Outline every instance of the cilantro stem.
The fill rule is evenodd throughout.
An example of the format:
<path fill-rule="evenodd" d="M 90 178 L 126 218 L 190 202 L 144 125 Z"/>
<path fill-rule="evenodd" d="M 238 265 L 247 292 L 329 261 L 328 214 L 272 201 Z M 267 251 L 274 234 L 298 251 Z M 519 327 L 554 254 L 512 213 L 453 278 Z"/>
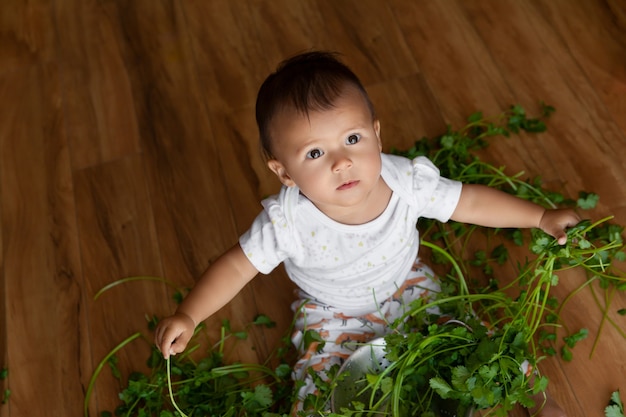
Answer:
<path fill-rule="evenodd" d="M 141 281 L 151 281 L 162 282 L 175 289 L 178 290 L 178 287 L 174 283 L 170 281 L 160 277 L 148 276 L 135 276 L 121 279 L 115 281 L 110 283 L 99 290 L 94 296 L 94 301 L 98 299 L 102 294 L 115 287 L 122 284 L 130 282 Z"/>
<path fill-rule="evenodd" d="M 188 417 L 179 407 L 176 402 L 173 393 L 172 389 L 171 374 L 171 360 L 169 356 L 166 361 L 167 370 L 167 374 L 168 390 L 171 402 L 175 409 L 180 413 L 182 417 Z"/>
<path fill-rule="evenodd" d="M 465 295 L 469 294 L 469 289 L 466 282 L 464 275 L 458 263 L 449 253 L 440 247 L 429 242 L 424 240 L 422 240 L 421 244 L 431 249 L 431 250 L 439 252 L 442 255 L 452 264 L 457 273 L 459 279 L 460 291 L 460 295 Z"/>
<path fill-rule="evenodd" d="M 110 359 L 112 357 L 121 349 L 136 339 L 142 336 L 142 332 L 137 332 L 124 340 L 109 352 L 101 361 L 96 368 L 89 382 L 85 396 L 84 405 L 84 416 L 89 417 L 89 413 L 88 410 L 92 392 L 95 385 L 96 380 L 103 368 Z"/>
<path fill-rule="evenodd" d="M 590 287 L 593 296 L 596 303 L 600 309 L 603 315 L 602 319 L 598 328 L 590 354 L 591 358 L 596 348 L 599 341 L 599 337 L 606 322 L 608 321 L 622 336 L 622 337 L 626 338 L 626 333 L 610 318 L 608 314 L 609 310 L 616 288 L 612 288 L 610 292 L 607 288 L 605 291 L 605 305 L 601 306 L 599 301 L 597 295 L 593 289 L 593 287 Z"/>

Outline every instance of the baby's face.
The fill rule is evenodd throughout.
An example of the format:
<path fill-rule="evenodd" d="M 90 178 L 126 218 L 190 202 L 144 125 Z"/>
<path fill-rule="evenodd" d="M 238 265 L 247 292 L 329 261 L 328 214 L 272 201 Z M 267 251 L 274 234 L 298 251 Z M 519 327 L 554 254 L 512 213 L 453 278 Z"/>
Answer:
<path fill-rule="evenodd" d="M 381 155 L 380 126 L 378 121 L 373 119 L 365 99 L 355 87 L 346 87 L 344 92 L 336 101 L 332 109 L 321 111 L 311 111 L 308 116 L 293 110 L 285 110 L 276 115 L 272 121 L 271 132 L 275 159 L 268 161 L 268 165 L 286 186 L 298 186 L 303 194 L 328 216 L 340 221 L 349 222 L 352 215 L 357 213 L 361 215 L 368 210 L 376 210 L 375 200 L 389 190 L 381 178 Z"/>

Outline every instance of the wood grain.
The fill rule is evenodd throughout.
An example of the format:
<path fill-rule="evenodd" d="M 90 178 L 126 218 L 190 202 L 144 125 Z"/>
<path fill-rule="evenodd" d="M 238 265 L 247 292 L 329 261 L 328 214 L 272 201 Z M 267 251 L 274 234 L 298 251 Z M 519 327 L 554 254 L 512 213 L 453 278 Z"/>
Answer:
<path fill-rule="evenodd" d="M 60 105 L 58 75 L 55 66 L 41 64 L 4 74 L 0 88 L 2 103 L 12 103 L 2 110 L 1 163 L 3 265 L 5 309 L 3 319 L 7 337 L 7 349 L 3 356 L 8 356 L 10 399 L 10 415 L 46 415 L 51 408 L 61 414 L 72 414 L 81 402 L 85 378 L 83 370 L 91 368 L 88 336 L 84 332 L 86 327 L 85 315 L 79 314 L 85 303 L 82 291 L 84 283 L 80 265 L 69 153 L 63 128 L 63 115 Z M 36 391 L 44 393 L 45 402 L 34 401 L 33 395 Z"/>
<path fill-rule="evenodd" d="M 213 0 L 5 0 L 0 6 L 0 366 L 9 368 L 10 378 L 2 383 L 12 391 L 9 403 L 0 406 L 0 417 L 82 415 L 83 398 L 96 364 L 118 343 L 139 330 L 143 336 L 119 355 L 121 370 L 142 369 L 151 345 L 144 315 L 168 315 L 175 307 L 170 287 L 150 281 L 118 285 L 94 300 L 99 289 L 126 276 L 146 275 L 165 278 L 180 287 L 190 287 L 205 268 L 238 239 L 259 212 L 261 199 L 277 191 L 279 184 L 260 156 L 254 113 L 257 88 L 282 59 L 309 49 L 337 50 L 365 83 L 381 121 L 384 150 L 405 149 L 422 137 L 439 135 L 449 125 L 460 128 L 468 115 L 478 110 L 494 115 L 517 102 L 536 114 L 541 100 L 556 107 L 545 134 L 496 140 L 481 156 L 511 173 L 524 171 L 523 177 L 540 177 L 549 188 L 575 198 L 582 189 L 600 194 L 599 207 L 583 215 L 595 219 L 614 214 L 616 224 L 626 224 L 626 161 L 626 8 L 621 0 L 439 0 L 362 0 Z M 612 390 L 626 391 L 626 349 L 623 337 L 608 325 L 590 358 L 603 313 L 591 291 L 579 293 L 563 311 L 568 328 L 588 327 L 592 336 L 580 344 L 571 363 L 550 357 L 541 368 L 551 378 L 550 390 L 572 417 L 600 416 Z M 276 329 L 252 331 L 250 338 L 228 354 L 244 361 L 264 361 L 290 323 L 293 288 L 281 267 L 269 276 L 260 276 L 207 322 L 210 340 L 217 339 L 220 320 L 228 318 L 236 329 L 263 312 L 278 322 Z M 105 368 L 89 404 L 90 415 L 115 408 L 121 384 Z M 562 299 L 584 282 L 579 273 L 563 274 L 554 292 Z M 626 321 L 615 312 L 626 305 L 626 294 L 616 294 L 609 315 L 623 331 Z M 603 302 L 601 289 L 594 287 L 595 295 Z M 501 273 L 512 272 L 514 259 Z"/>

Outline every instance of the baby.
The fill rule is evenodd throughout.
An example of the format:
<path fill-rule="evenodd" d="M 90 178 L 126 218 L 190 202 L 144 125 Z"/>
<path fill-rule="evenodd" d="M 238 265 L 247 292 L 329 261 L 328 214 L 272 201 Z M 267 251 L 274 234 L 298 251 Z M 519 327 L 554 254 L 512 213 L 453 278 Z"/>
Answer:
<path fill-rule="evenodd" d="M 293 340 L 302 355 L 294 368 L 294 378 L 304 381 L 293 413 L 303 408 L 303 398 L 316 390 L 307 369 L 312 368 L 321 375 L 333 365 L 341 363 L 354 350 L 354 342 L 365 342 L 389 332 L 388 324 L 403 313 L 402 306 L 437 289 L 432 271 L 418 259 L 419 234 L 415 226 L 419 217 L 433 218 L 444 222 L 449 220 L 499 228 L 540 228 L 564 244 L 566 240 L 565 229 L 581 221 L 573 210 L 547 210 L 535 204 L 485 186 L 465 184 L 441 177 L 437 168 L 424 156 L 412 160 L 382 153 L 380 123 L 366 91 L 357 76 L 331 53 L 309 52 L 294 57 L 282 63 L 263 83 L 257 97 L 256 118 L 268 166 L 283 184 L 279 194 L 262 201 L 264 209 L 239 241 L 208 268 L 172 316 L 161 321 L 156 330 L 155 341 L 165 358 L 183 352 L 197 325 L 222 307 L 259 273 L 267 274 L 281 263 L 300 290 L 293 307 L 297 315 Z M 549 398 L 540 414 L 546 416 L 565 416 L 559 406 Z M 325 342 L 303 346 L 303 334 L 314 329 Z"/>

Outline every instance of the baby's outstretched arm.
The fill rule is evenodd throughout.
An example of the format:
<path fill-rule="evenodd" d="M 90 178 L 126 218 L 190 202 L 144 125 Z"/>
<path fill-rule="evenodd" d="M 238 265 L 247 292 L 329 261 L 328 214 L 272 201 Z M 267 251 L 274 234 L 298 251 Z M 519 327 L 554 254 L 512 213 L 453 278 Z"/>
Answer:
<path fill-rule="evenodd" d="M 171 355 L 183 352 L 192 336 L 196 326 L 218 310 L 235 297 L 240 290 L 259 273 L 245 255 L 238 243 L 216 260 L 205 272 L 177 309 L 175 314 L 162 320 L 158 325 L 155 331 L 155 342 L 166 360 Z"/>
<path fill-rule="evenodd" d="M 531 202 L 483 185 L 464 184 L 459 202 L 451 218 L 456 221 L 489 227 L 508 228 L 539 228 L 556 238 L 559 244 L 566 244 L 566 228 L 573 226 L 580 222 L 580 218 L 576 212 L 570 209 L 563 209 L 549 210 Z"/>

